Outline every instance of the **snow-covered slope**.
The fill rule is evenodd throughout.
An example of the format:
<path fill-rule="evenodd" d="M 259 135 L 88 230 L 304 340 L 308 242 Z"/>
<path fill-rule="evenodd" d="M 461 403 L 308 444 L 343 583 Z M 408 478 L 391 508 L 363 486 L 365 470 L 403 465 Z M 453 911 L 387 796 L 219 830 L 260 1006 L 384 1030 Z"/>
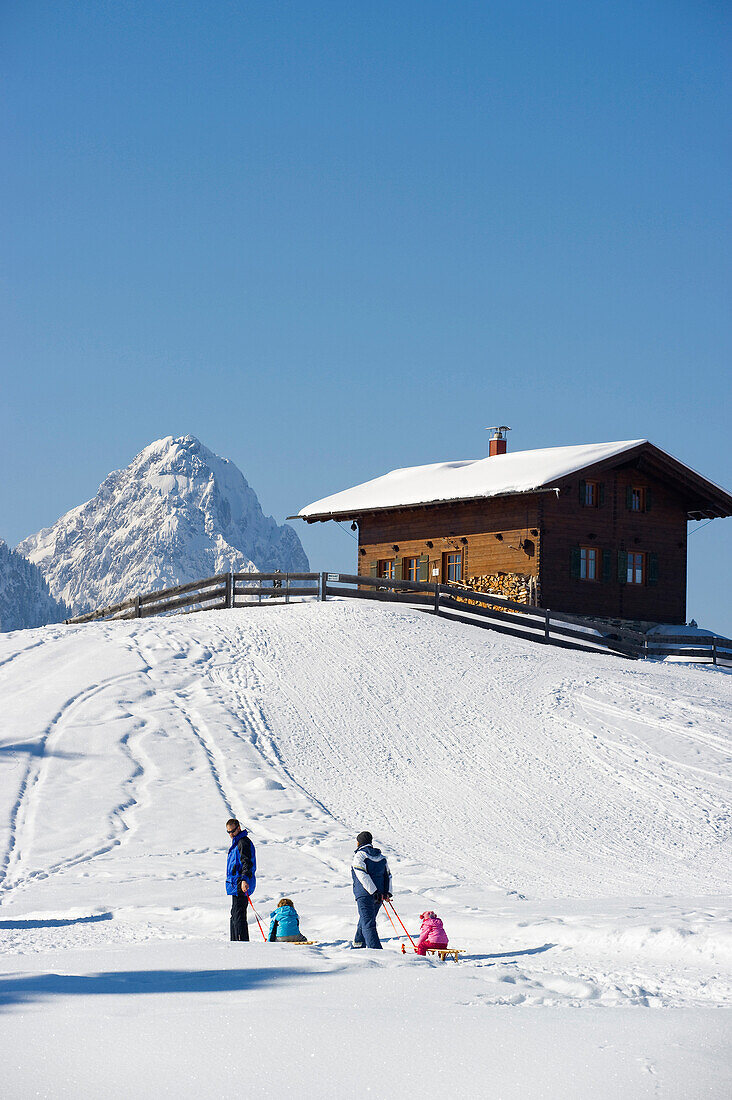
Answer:
<path fill-rule="evenodd" d="M 10 548 L 0 538 L 0 631 L 5 632 L 52 623 L 57 623 L 70 616 L 69 609 L 50 595 L 48 584 L 40 570 L 19 553 Z"/>
<path fill-rule="evenodd" d="M 254 491 L 234 464 L 215 455 L 192 436 L 163 438 L 147 446 L 126 469 L 109 474 L 93 499 L 63 515 L 54 525 L 24 539 L 17 549 L 44 572 L 53 595 L 71 605 L 75 613 L 118 602 L 135 593 L 151 591 L 227 571 L 308 571 L 308 561 L 295 531 L 288 525 L 278 526 L 273 518 L 265 516 Z"/>
<path fill-rule="evenodd" d="M 245 1042 L 249 1095 L 305 1094 L 323 1097 L 494 1095 L 510 1099 L 724 1096 L 722 1005 L 731 1005 L 729 911 L 730 675 L 719 668 L 624 662 L 608 656 L 547 649 L 399 608 L 333 602 L 46 629 L 0 638 L 0 928 L 6 944 L 0 988 L 8 1050 L 21 1051 L 41 1029 L 46 1062 L 6 1060 L 5 1077 L 21 1096 L 41 1085 L 49 1061 L 64 1075 L 52 1095 L 93 1096 L 112 1069 L 119 1096 L 163 1089 L 177 1096 L 218 1095 L 241 1062 L 223 1053 Z M 457 968 L 401 955 L 395 929 L 380 916 L 383 955 L 346 950 L 355 920 L 349 870 L 354 835 L 370 827 L 393 865 L 396 907 L 413 934 L 423 909 L 437 909 L 454 944 L 469 952 Z M 259 851 L 256 908 L 265 916 L 283 893 L 294 899 L 315 949 L 263 944 L 253 919 L 251 945 L 229 945 L 222 879 L 228 815 L 241 816 Z M 353 1071 L 377 1052 L 386 1087 Z"/>

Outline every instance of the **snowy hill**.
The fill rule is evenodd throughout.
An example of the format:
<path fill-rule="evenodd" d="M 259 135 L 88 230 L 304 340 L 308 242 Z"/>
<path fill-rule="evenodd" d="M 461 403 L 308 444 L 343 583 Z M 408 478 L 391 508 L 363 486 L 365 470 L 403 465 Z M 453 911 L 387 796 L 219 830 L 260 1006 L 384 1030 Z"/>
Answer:
<path fill-rule="evenodd" d="M 220 1095 L 239 1061 L 230 1042 L 243 1042 L 249 1095 L 264 1097 L 282 1092 L 320 1097 L 495 1095 L 507 1099 L 725 1096 L 725 1017 L 718 1008 L 731 1005 L 729 912 L 730 674 L 710 666 L 639 663 L 545 648 L 397 608 L 334 602 L 57 628 L 0 638 L 0 767 L 0 926 L 5 944 L 0 990 L 7 1050 L 22 1051 L 42 1029 L 45 1059 L 6 1058 L 4 1078 L 15 1095 L 31 1095 L 54 1065 L 53 1096 L 140 1095 L 162 1090 L 178 1096 Z M 393 866 L 396 908 L 414 934 L 419 912 L 433 907 L 467 958 L 456 967 L 401 954 L 397 932 L 381 915 L 382 954 L 347 949 L 355 918 L 349 871 L 354 835 L 369 827 Z M 240 815 L 258 850 L 257 910 L 265 917 L 282 893 L 294 899 L 314 949 L 263 943 L 253 918 L 250 945 L 228 944 L 224 820 Z M 353 1070 L 377 1052 L 384 1089 Z"/>
<path fill-rule="evenodd" d="M 59 622 L 71 615 L 69 609 L 50 595 L 48 584 L 40 570 L 19 553 L 10 549 L 4 541 L 0 538 L 0 631 L 5 632 Z"/>
<path fill-rule="evenodd" d="M 54 525 L 26 538 L 16 549 L 43 571 L 53 595 L 71 605 L 74 614 L 118 602 L 135 593 L 156 590 L 227 571 L 308 571 L 308 561 L 295 531 L 288 525 L 278 526 L 273 518 L 265 516 L 254 491 L 234 464 L 215 455 L 191 435 L 179 438 L 167 437 L 148 445 L 127 468 L 109 474 L 93 499 L 63 515 Z"/>

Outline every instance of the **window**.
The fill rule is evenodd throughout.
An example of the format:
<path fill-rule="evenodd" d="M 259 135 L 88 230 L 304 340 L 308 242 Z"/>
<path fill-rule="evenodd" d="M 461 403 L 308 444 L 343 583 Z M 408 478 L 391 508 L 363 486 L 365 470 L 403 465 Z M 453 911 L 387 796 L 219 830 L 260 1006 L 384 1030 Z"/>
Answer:
<path fill-rule="evenodd" d="M 591 480 L 587 481 L 582 480 L 579 484 L 579 495 L 580 505 L 584 507 L 602 507 L 604 504 L 604 483 Z"/>
<path fill-rule="evenodd" d="M 408 581 L 419 582 L 419 557 L 408 557 L 403 559 L 403 578 Z"/>
<path fill-rule="evenodd" d="M 647 512 L 651 510 L 651 492 L 650 488 L 637 486 L 628 486 L 626 489 L 626 505 L 627 509 L 633 512 Z"/>
<path fill-rule="evenodd" d="M 443 579 L 445 583 L 453 583 L 460 582 L 462 578 L 462 551 L 452 551 L 443 554 Z"/>
<path fill-rule="evenodd" d="M 598 579 L 598 566 L 599 552 L 596 548 L 584 547 L 580 547 L 580 569 L 579 576 L 581 580 L 589 580 L 593 581 Z"/>
<path fill-rule="evenodd" d="M 645 555 L 642 553 L 628 552 L 627 557 L 627 584 L 641 585 L 645 583 Z"/>
<path fill-rule="evenodd" d="M 570 576 L 574 579 L 607 583 L 612 580 L 613 556 L 612 552 L 609 548 L 585 547 L 578 546 L 571 549 L 570 564 Z M 623 570 L 622 579 L 624 584 L 625 573 Z M 620 569 L 620 561 L 617 568 Z"/>
<path fill-rule="evenodd" d="M 377 573 L 378 577 L 388 579 L 394 579 L 394 559 L 384 559 L 378 561 L 378 571 Z"/>

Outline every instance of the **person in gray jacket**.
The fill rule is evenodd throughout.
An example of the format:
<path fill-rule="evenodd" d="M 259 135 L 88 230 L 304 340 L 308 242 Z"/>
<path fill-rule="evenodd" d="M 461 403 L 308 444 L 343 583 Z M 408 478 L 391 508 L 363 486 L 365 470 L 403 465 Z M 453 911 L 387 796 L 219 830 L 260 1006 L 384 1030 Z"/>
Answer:
<path fill-rule="evenodd" d="M 391 898 L 392 892 L 392 879 L 386 858 L 379 849 L 373 847 L 373 838 L 371 832 L 363 831 L 357 836 L 357 846 L 351 866 L 354 895 L 358 909 L 359 919 L 353 943 L 354 948 L 382 948 L 376 927 L 376 917 L 384 899 Z"/>

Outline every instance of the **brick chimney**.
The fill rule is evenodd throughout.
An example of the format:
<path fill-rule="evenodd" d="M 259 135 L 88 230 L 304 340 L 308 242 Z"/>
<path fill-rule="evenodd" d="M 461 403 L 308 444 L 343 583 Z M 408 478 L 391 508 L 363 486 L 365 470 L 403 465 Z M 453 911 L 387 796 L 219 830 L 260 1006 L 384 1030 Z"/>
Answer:
<path fill-rule="evenodd" d="M 500 426 L 486 429 L 494 433 L 489 442 L 489 457 L 505 454 L 507 450 L 507 442 L 506 433 L 511 430 L 509 426 Z"/>

